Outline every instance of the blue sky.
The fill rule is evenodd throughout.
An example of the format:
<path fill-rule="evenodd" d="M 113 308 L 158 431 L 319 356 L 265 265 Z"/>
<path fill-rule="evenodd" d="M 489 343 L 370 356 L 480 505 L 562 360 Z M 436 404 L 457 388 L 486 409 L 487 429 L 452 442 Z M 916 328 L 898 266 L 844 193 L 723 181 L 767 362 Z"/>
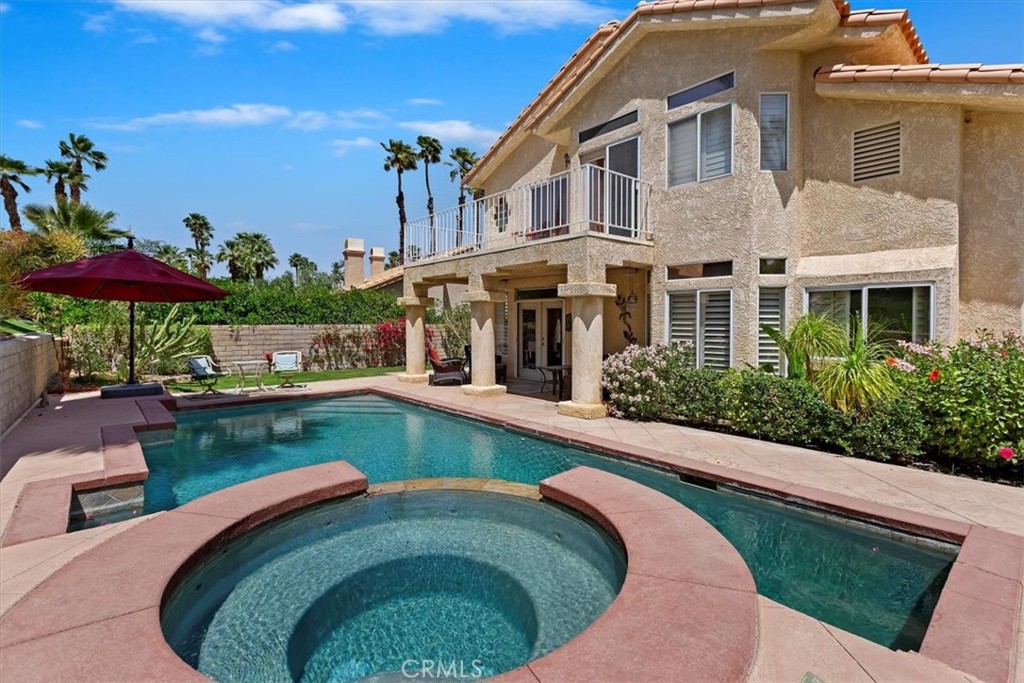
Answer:
<path fill-rule="evenodd" d="M 57 141 L 72 131 L 90 136 L 110 157 L 110 168 L 94 176 L 86 200 L 120 214 L 120 223 L 142 236 L 186 246 L 189 238 L 180 220 L 190 212 L 206 213 L 216 228 L 215 245 L 241 230 L 263 231 L 271 237 L 282 263 L 296 250 L 325 268 L 340 257 L 344 237 L 355 236 L 390 250 L 398 246 L 394 175 L 383 173 L 380 142 L 394 136 L 412 142 L 421 132 L 437 136 L 447 148 L 464 144 L 482 153 L 601 21 L 624 17 L 636 3 L 593 0 L 461 0 L 297 2 L 276 1 L 60 2 L 6 0 L 0 4 L 0 151 L 35 165 L 58 156 Z M 933 62 L 1024 62 L 1024 0 L 911 1 L 864 0 L 853 7 L 907 7 Z M 438 208 L 455 204 L 458 189 L 447 180 L 447 168 L 435 168 L 431 179 Z M 426 213 L 422 172 L 407 176 L 406 192 L 410 218 Z M 20 203 L 52 201 L 52 191 L 41 178 L 32 180 L 33 192 L 20 198 Z"/>

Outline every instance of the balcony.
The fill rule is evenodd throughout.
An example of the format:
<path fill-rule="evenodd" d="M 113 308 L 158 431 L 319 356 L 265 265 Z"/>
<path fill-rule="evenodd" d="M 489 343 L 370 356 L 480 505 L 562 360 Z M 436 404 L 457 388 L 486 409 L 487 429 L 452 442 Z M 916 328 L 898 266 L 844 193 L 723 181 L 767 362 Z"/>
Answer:
<path fill-rule="evenodd" d="M 463 205 L 442 210 L 429 216 L 407 222 L 405 230 L 405 264 L 450 258 L 480 251 L 512 247 L 572 234 L 595 233 L 638 241 L 651 241 L 652 234 L 648 219 L 648 207 L 652 187 L 650 183 L 597 166 L 586 164 L 538 181 L 518 185 L 500 193 L 469 200 Z"/>

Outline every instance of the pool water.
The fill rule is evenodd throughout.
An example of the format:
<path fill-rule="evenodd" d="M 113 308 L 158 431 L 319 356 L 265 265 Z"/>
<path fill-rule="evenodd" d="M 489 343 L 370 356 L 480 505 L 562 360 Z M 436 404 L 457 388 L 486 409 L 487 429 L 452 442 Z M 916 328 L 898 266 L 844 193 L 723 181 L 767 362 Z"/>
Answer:
<path fill-rule="evenodd" d="M 718 529 L 737 549 L 750 568 L 761 595 L 893 649 L 918 649 L 955 555 L 949 547 L 911 543 L 887 533 L 829 520 L 793 507 L 776 505 L 749 496 L 687 484 L 673 474 L 479 422 L 376 396 L 355 397 L 178 413 L 178 426 L 172 440 L 142 442 L 150 474 L 145 486 L 146 511 L 171 509 L 219 489 L 284 470 L 335 460 L 347 460 L 374 482 L 433 477 L 495 478 L 531 484 L 582 464 L 622 475 L 658 490 L 681 502 Z"/>
<path fill-rule="evenodd" d="M 440 661 L 448 678 L 476 679 L 508 671 L 557 648 L 579 633 L 606 609 L 620 589 L 625 575 L 624 551 L 601 530 L 579 516 L 553 504 L 488 492 L 431 490 L 334 501 L 297 512 L 240 538 L 190 572 L 169 598 L 161 618 L 165 636 L 180 657 L 217 682 L 275 683 L 290 680 L 311 683 L 424 678 L 424 665 L 434 674 Z"/>

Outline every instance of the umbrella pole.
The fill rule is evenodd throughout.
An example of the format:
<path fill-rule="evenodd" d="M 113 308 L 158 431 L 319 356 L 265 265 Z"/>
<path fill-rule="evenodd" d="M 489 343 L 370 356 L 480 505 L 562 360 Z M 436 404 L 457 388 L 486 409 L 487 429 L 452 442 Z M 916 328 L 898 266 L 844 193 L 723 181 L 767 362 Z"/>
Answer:
<path fill-rule="evenodd" d="M 136 384 L 135 371 L 135 301 L 129 302 L 129 372 L 128 385 Z"/>

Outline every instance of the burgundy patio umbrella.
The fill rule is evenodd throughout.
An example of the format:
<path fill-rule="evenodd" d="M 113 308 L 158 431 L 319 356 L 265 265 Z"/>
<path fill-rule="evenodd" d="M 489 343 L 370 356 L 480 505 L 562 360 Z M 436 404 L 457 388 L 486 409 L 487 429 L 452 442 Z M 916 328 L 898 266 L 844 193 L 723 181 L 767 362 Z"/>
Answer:
<path fill-rule="evenodd" d="M 92 299 L 129 301 L 129 385 L 137 384 L 135 373 L 135 302 L 172 303 L 222 299 L 228 295 L 226 291 L 135 250 L 133 238 L 129 237 L 127 249 L 69 263 L 56 265 L 27 273 L 18 282 L 23 289 Z"/>

